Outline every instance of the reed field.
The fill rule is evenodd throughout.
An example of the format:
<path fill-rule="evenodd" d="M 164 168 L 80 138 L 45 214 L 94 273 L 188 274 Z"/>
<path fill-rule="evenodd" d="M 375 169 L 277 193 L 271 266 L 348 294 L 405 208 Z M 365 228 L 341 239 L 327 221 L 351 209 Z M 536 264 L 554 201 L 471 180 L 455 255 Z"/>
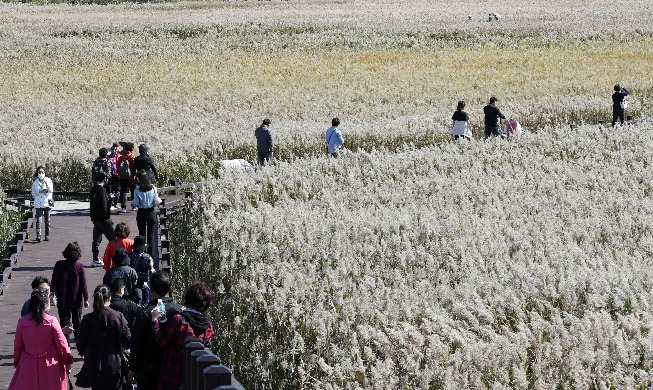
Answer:
<path fill-rule="evenodd" d="M 57 190 L 81 190 L 90 187 L 90 166 L 99 148 L 117 141 L 146 142 L 162 173 L 161 185 L 170 178 L 210 181 L 193 204 L 171 221 L 172 260 L 177 293 L 196 280 L 208 281 L 217 293 L 211 315 L 217 325 L 214 347 L 247 389 L 266 389 L 653 388 L 652 299 L 651 172 L 653 93 L 653 6 L 648 0 L 486 1 L 452 3 L 439 0 L 293 0 L 98 4 L 0 3 L 0 187 L 29 189 L 35 166 L 45 164 Z M 272 119 L 276 165 L 252 172 L 224 171 L 218 161 L 235 157 L 255 162 L 254 130 L 265 116 Z M 516 140 L 482 140 L 482 108 L 493 94 L 500 109 L 523 125 L 526 133 Z M 610 121 L 612 86 L 619 82 L 631 92 L 627 113 L 637 120 L 631 127 L 599 127 L 597 121 Z M 461 143 L 450 140 L 450 119 L 458 100 L 466 100 L 475 140 Z M 324 132 L 337 115 L 348 147 L 336 161 L 323 155 Z M 500 13 L 500 20 L 488 22 L 488 13 Z"/>

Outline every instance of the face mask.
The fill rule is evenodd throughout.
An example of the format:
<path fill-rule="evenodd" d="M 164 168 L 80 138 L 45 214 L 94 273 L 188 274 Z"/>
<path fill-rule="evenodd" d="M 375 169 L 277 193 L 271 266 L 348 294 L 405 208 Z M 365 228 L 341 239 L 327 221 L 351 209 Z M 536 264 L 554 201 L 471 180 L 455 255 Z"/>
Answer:
<path fill-rule="evenodd" d="M 38 174 L 38 178 L 42 180 L 43 179 L 45 178 L 45 174 L 41 172 L 39 173 Z"/>

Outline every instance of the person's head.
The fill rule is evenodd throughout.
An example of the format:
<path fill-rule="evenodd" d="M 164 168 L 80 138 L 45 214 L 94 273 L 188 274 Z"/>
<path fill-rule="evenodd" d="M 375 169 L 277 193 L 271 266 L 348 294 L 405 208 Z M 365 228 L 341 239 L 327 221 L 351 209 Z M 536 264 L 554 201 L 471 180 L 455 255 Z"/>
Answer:
<path fill-rule="evenodd" d="M 126 152 L 132 152 L 134 149 L 134 143 L 132 142 L 127 142 L 123 143 L 123 151 Z"/>
<path fill-rule="evenodd" d="M 145 251 L 147 247 L 146 241 L 146 237 L 144 236 L 139 236 L 141 235 L 134 237 L 134 242 L 132 246 L 132 249 L 134 253 L 140 253 L 145 252 Z"/>
<path fill-rule="evenodd" d="M 149 149 L 149 148 L 146 144 L 142 144 L 138 146 L 139 154 L 142 155 L 146 155 L 148 153 Z"/>
<path fill-rule="evenodd" d="M 621 88 L 620 84 L 616 84 L 615 86 L 614 84 L 614 91 L 618 92 L 621 91 L 622 87 Z"/>
<path fill-rule="evenodd" d="M 51 285 L 49 279 L 45 277 L 41 276 L 36 276 L 33 280 L 31 284 L 31 287 L 33 290 L 41 288 L 42 289 L 48 290 L 48 295 L 50 290 Z"/>
<path fill-rule="evenodd" d="M 206 313 L 212 302 L 213 297 L 212 292 L 207 284 L 202 282 L 198 282 L 190 286 L 185 293 L 184 300 L 186 307 L 194 309 L 202 313 Z"/>
<path fill-rule="evenodd" d="M 137 174 L 137 180 L 139 184 L 139 187 L 141 191 L 146 192 L 152 190 L 153 186 L 152 185 L 149 177 L 146 171 L 144 170 L 139 170 Z"/>
<path fill-rule="evenodd" d="M 44 166 L 38 166 L 35 171 L 34 177 L 37 178 L 41 179 L 45 178 L 47 174 L 46 170 Z"/>
<path fill-rule="evenodd" d="M 332 119 L 331 123 L 333 127 L 339 126 L 340 125 L 340 121 L 339 118 L 336 117 Z"/>
<path fill-rule="evenodd" d="M 123 248 L 118 248 L 115 252 L 112 258 L 113 263 L 117 265 L 118 266 L 125 265 L 129 265 L 130 263 L 130 259 L 127 251 Z"/>
<path fill-rule="evenodd" d="M 129 237 L 130 233 L 130 229 L 126 222 L 119 222 L 114 229 L 114 235 L 119 238 L 125 238 Z"/>
<path fill-rule="evenodd" d="M 492 96 L 489 100 L 489 104 L 493 105 L 499 100 L 496 97 Z"/>
<path fill-rule="evenodd" d="M 79 242 L 73 242 L 68 244 L 62 253 L 63 257 L 67 260 L 72 261 L 76 261 L 80 259 L 81 257 L 81 249 L 78 243 Z"/>
<path fill-rule="evenodd" d="M 465 102 L 461 100 L 462 101 L 458 101 L 457 107 L 457 111 L 462 111 L 465 107 Z"/>
<path fill-rule="evenodd" d="M 123 279 L 121 278 L 116 277 L 112 278 L 109 284 L 110 289 L 113 295 L 116 295 L 122 297 L 124 294 L 125 287 L 125 283 Z"/>
<path fill-rule="evenodd" d="M 32 314 L 32 319 L 38 324 L 42 323 L 45 313 L 49 310 L 50 306 L 49 294 L 49 290 L 41 288 L 37 288 L 32 291 L 30 298 L 30 302 L 28 306 L 28 312 Z"/>
<path fill-rule="evenodd" d="M 114 153 L 117 152 L 120 147 L 121 146 L 119 142 L 114 142 L 111 147 L 111 148 Z"/>
<path fill-rule="evenodd" d="M 154 299 L 156 299 L 164 297 L 170 293 L 172 285 L 170 276 L 167 272 L 160 270 L 151 274 L 150 279 L 150 285 L 152 297 Z"/>
<path fill-rule="evenodd" d="M 99 149 L 99 157 L 104 158 L 106 158 L 108 154 L 108 149 L 103 147 L 104 148 Z"/>
<path fill-rule="evenodd" d="M 262 122 L 262 125 L 269 126 L 271 124 L 271 120 L 269 118 L 265 118 Z"/>
<path fill-rule="evenodd" d="M 95 288 L 93 298 L 93 310 L 98 311 L 103 310 L 106 305 L 110 302 L 111 294 L 109 287 L 105 285 L 100 285 Z"/>

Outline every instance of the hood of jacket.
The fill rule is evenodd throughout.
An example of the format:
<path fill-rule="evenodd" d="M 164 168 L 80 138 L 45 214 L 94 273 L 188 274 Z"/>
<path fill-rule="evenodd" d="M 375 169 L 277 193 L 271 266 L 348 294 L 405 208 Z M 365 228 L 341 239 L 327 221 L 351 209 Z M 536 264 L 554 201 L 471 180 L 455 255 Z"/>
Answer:
<path fill-rule="evenodd" d="M 181 314 L 186 320 L 189 324 L 193 330 L 195 336 L 198 336 L 204 334 L 211 324 L 210 317 L 206 314 L 201 313 L 195 310 L 184 309 Z"/>

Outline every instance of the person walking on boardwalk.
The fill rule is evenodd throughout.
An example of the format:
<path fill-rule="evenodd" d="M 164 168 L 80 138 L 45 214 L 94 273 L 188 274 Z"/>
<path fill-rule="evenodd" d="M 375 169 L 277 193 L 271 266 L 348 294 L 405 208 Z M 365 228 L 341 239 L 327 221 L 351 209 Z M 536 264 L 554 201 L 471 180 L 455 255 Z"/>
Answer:
<path fill-rule="evenodd" d="M 122 389 L 123 369 L 122 354 L 129 345 L 131 336 L 127 322 L 123 314 L 110 308 L 111 294 L 109 287 L 105 285 L 95 287 L 93 302 L 93 312 L 84 316 L 77 333 L 76 343 L 77 349 L 84 359 L 83 366 L 77 375 L 76 387 L 89 387 L 94 390 L 118 390 Z"/>
<path fill-rule="evenodd" d="M 484 131 L 486 139 L 492 136 L 496 137 L 500 135 L 499 124 L 499 119 L 506 119 L 505 115 L 496 107 L 497 97 L 491 96 L 488 105 L 484 107 L 484 122 L 485 126 Z"/>
<path fill-rule="evenodd" d="M 123 222 L 118 223 L 113 231 L 115 239 L 109 242 L 106 246 L 102 261 L 104 270 L 109 270 L 113 266 L 112 259 L 118 249 L 121 248 L 125 249 L 128 253 L 132 253 L 133 240 L 129 238 L 131 231 L 127 223 Z"/>
<path fill-rule="evenodd" d="M 35 180 L 33 183 L 31 192 L 34 199 L 34 204 L 36 224 L 36 242 L 41 242 L 41 219 L 43 219 L 45 226 L 45 241 L 48 241 L 51 228 L 50 221 L 50 213 L 51 209 L 54 205 L 53 196 L 53 184 L 51 179 L 46 176 L 46 171 L 44 166 L 39 166 L 34 174 Z"/>
<path fill-rule="evenodd" d="M 185 309 L 170 318 L 165 314 L 155 309 L 152 312 L 153 321 L 152 326 L 154 337 L 158 345 L 163 348 L 163 365 L 159 375 L 157 389 L 162 390 L 178 390 L 184 379 L 181 367 L 183 362 L 183 341 L 190 336 L 196 336 L 204 346 L 209 346 L 213 332 L 211 320 L 207 313 L 212 301 L 212 293 L 207 284 L 201 282 L 190 286 L 187 290 L 184 297 Z"/>
<path fill-rule="evenodd" d="M 138 185 L 138 176 L 139 172 L 144 171 L 147 175 L 151 183 L 154 180 L 159 180 L 159 177 L 156 166 L 153 160 L 149 154 L 149 148 L 146 144 L 142 144 L 138 146 L 139 156 L 135 157 L 134 162 L 134 166 L 133 179 Z"/>
<path fill-rule="evenodd" d="M 138 280 L 137 288 L 141 289 L 142 303 L 144 306 L 148 304 L 150 300 L 150 277 L 154 270 L 154 266 L 152 257 L 149 254 L 145 253 L 147 246 L 146 241 L 146 237 L 138 235 L 134 239 L 133 252 L 129 254 L 131 267 L 137 272 Z"/>
<path fill-rule="evenodd" d="M 157 385 L 159 374 L 163 364 L 163 350 L 155 341 L 151 325 L 151 314 L 160 298 L 166 309 L 166 317 L 171 318 L 182 311 L 182 307 L 170 297 L 172 286 L 170 276 L 164 271 L 157 271 L 150 276 L 151 299 L 144 309 L 139 313 L 135 320 L 131 348 L 130 371 L 130 382 L 134 382 L 133 378 L 136 377 L 137 386 L 138 390 L 158 390 Z"/>
<path fill-rule="evenodd" d="M 115 238 L 113 231 L 113 222 L 110 218 L 110 200 L 104 185 L 107 179 L 102 179 L 104 180 L 95 182 L 90 192 L 90 215 L 93 225 L 93 234 L 92 249 L 93 259 L 92 266 L 104 266 L 103 261 L 99 259 L 99 245 L 102 239 L 103 234 L 109 241 L 113 241 Z"/>
<path fill-rule="evenodd" d="M 111 172 L 111 176 L 109 179 L 109 193 L 111 200 L 111 209 L 117 208 L 117 204 L 120 192 L 119 182 L 118 167 L 117 160 L 119 153 L 120 144 L 118 142 L 114 142 L 112 146 L 109 150 L 109 154 L 107 157 L 108 163 L 109 161 Z"/>
<path fill-rule="evenodd" d="M 17 325 L 14 340 L 14 350 L 13 357 L 16 370 L 9 385 L 8 390 L 67 390 L 66 376 L 70 371 L 73 360 L 68 344 L 57 319 L 48 314 L 50 307 L 48 290 L 39 288 L 32 291 L 28 314 L 20 318 Z"/>
<path fill-rule="evenodd" d="M 77 242 L 73 242 L 68 244 L 62 253 L 65 260 L 60 260 L 55 263 L 52 275 L 52 285 L 57 301 L 57 308 L 60 321 L 62 326 L 72 326 L 74 333 L 79 327 L 82 316 L 82 307 L 86 308 L 89 306 L 88 297 L 88 291 L 84 266 L 78 261 L 81 257 L 81 248 Z"/>
<path fill-rule="evenodd" d="M 325 139 L 327 147 L 327 153 L 336 159 L 338 156 L 338 152 L 343 146 L 345 141 L 340 130 L 337 128 L 340 124 L 340 120 L 337 117 L 332 119 L 331 123 L 331 127 L 326 130 Z"/>
<path fill-rule="evenodd" d="M 109 285 L 114 278 L 124 279 L 125 291 L 124 299 L 129 299 L 139 305 L 142 301 L 141 290 L 137 288 L 138 282 L 138 275 L 135 270 L 131 267 L 131 260 L 126 250 L 120 247 L 116 252 L 112 259 L 115 265 L 106 272 L 103 278 L 103 284 Z"/>
<path fill-rule="evenodd" d="M 123 148 L 122 152 L 117 159 L 120 188 L 121 213 L 126 213 L 127 201 L 127 194 L 130 193 L 133 199 L 133 187 L 134 165 L 135 157 L 132 152 L 134 149 L 134 144 L 131 142 L 122 143 Z"/>
<path fill-rule="evenodd" d="M 614 127 L 618 118 L 620 121 L 621 125 L 623 125 L 625 121 L 625 110 L 627 107 L 625 97 L 629 95 L 629 93 L 626 89 L 621 87 L 619 83 L 614 86 L 614 93 L 612 94 L 613 108 L 612 122 L 611 126 Z"/>
<path fill-rule="evenodd" d="M 465 101 L 459 101 L 456 110 L 452 116 L 453 124 L 452 130 L 451 134 L 456 140 L 460 138 L 471 140 L 472 138 L 472 134 L 471 127 L 469 121 L 469 115 L 464 111 L 465 105 Z"/>
<path fill-rule="evenodd" d="M 152 185 L 146 172 L 142 171 L 138 175 L 138 181 L 139 185 L 135 190 L 131 206 L 138 209 L 136 218 L 139 234 L 147 238 L 148 251 L 151 255 L 151 250 L 154 238 L 154 232 L 158 224 L 156 207 L 162 202 L 158 195 L 156 187 Z"/>
<path fill-rule="evenodd" d="M 273 158 L 273 145 L 274 147 L 273 137 L 269 127 L 271 123 L 270 119 L 266 118 L 262 121 L 262 125 L 255 129 L 255 136 L 257 140 L 257 153 L 258 163 L 260 166 L 272 164 Z"/>

